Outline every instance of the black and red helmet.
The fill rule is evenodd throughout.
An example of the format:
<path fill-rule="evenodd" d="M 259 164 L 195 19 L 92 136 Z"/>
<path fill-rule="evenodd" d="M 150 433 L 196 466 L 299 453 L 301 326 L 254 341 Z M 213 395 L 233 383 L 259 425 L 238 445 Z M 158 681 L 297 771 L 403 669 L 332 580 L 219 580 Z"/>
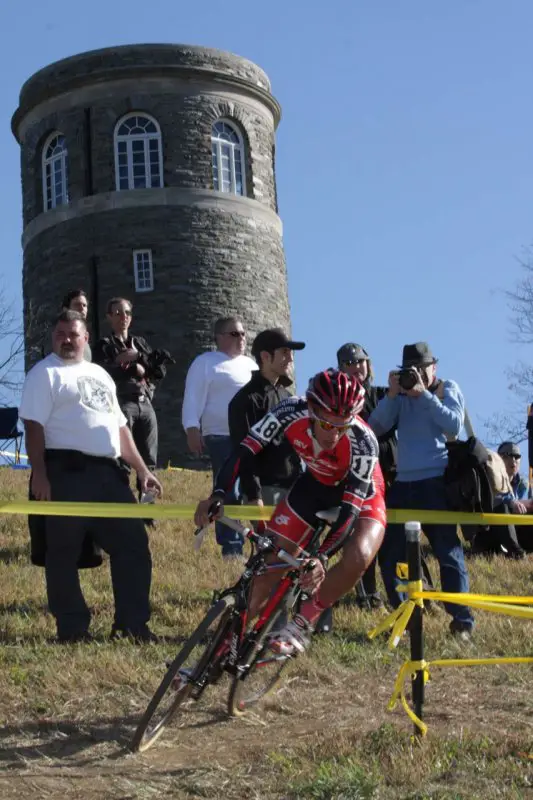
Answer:
<path fill-rule="evenodd" d="M 310 380 L 306 395 L 307 399 L 310 403 L 331 413 L 347 419 L 351 419 L 361 412 L 365 398 L 365 389 L 356 378 L 338 370 L 331 368 L 317 374 Z"/>

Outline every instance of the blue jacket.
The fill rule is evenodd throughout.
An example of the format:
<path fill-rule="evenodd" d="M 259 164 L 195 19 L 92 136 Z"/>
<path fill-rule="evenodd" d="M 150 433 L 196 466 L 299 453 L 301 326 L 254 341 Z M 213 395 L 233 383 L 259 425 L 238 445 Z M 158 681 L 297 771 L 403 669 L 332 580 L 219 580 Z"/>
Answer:
<path fill-rule="evenodd" d="M 401 481 L 416 481 L 443 475 L 447 462 L 446 440 L 458 437 L 464 422 L 464 399 L 457 383 L 447 380 L 442 382 L 444 386 L 444 394 L 442 402 L 434 393 L 427 390 L 417 398 L 410 397 L 400 394 L 393 398 L 386 395 L 369 417 L 368 423 L 378 436 L 397 425 L 398 442 L 397 479 Z"/>

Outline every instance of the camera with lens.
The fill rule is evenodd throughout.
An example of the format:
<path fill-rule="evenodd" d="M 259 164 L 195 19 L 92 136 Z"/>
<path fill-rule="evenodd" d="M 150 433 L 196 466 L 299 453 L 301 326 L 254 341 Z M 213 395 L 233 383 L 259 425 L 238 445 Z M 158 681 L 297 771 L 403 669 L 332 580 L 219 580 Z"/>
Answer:
<path fill-rule="evenodd" d="M 419 379 L 419 373 L 417 369 L 413 367 L 409 367 L 400 370 L 398 374 L 399 385 L 404 391 L 408 391 L 412 389 L 418 383 Z"/>

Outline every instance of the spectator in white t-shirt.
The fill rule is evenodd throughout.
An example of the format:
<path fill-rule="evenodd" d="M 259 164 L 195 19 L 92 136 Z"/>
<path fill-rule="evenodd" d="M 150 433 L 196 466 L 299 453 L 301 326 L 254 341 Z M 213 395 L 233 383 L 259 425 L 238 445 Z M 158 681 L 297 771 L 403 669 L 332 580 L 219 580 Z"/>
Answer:
<path fill-rule="evenodd" d="M 206 448 L 212 462 L 213 474 L 216 475 L 230 454 L 232 447 L 229 431 L 228 412 L 229 403 L 240 388 L 249 382 L 252 371 L 258 368 L 254 360 L 244 354 L 246 343 L 246 334 L 241 319 L 237 317 L 219 318 L 215 323 L 214 331 L 217 350 L 201 354 L 192 363 L 187 374 L 182 413 L 182 423 L 187 435 L 188 446 L 192 453 L 199 457 Z M 216 529 L 217 542 L 222 548 L 223 557 L 232 558 L 242 555 L 243 540 L 239 534 L 217 522 Z M 226 504 L 234 504 L 238 501 L 232 491 L 225 500 Z"/>
<path fill-rule="evenodd" d="M 88 336 L 84 318 L 76 311 L 65 311 L 59 316 L 53 331 L 53 352 L 30 370 L 25 381 L 19 415 L 24 420 L 27 452 L 32 466 L 31 491 L 34 498 L 41 501 L 135 503 L 134 498 L 117 463 L 119 456 L 135 469 L 143 490 L 161 494 L 161 485 L 142 460 L 118 403 L 114 382 L 102 367 L 84 360 L 83 355 Z M 151 560 L 146 532 L 141 519 L 102 518 L 94 519 L 72 516 L 46 516 L 46 543 L 45 568 L 49 609 L 56 619 L 58 642 L 75 642 L 89 639 L 90 612 L 85 602 L 79 581 L 78 564 L 84 540 L 88 529 L 97 544 L 110 555 L 111 573 L 115 604 L 115 617 L 112 634 L 114 638 L 130 636 L 139 641 L 151 641 L 155 638 L 148 627 Z"/>

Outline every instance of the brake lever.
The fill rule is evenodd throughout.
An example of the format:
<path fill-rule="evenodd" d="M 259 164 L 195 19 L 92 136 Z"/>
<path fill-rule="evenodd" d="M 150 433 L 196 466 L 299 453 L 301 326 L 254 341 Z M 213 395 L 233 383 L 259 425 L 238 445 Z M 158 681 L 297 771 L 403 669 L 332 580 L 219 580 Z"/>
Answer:
<path fill-rule="evenodd" d="M 208 511 L 208 516 L 209 520 L 208 524 L 202 528 L 196 528 L 194 536 L 194 550 L 198 553 L 203 543 L 209 526 L 215 519 L 221 507 L 222 502 L 216 499 L 211 505 Z"/>

